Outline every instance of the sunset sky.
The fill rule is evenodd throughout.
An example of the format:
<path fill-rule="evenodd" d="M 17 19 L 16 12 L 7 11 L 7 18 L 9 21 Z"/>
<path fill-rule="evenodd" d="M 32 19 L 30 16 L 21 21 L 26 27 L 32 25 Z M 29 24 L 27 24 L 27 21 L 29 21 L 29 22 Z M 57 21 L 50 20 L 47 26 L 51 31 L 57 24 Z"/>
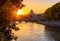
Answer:
<path fill-rule="evenodd" d="M 60 0 L 23 0 L 23 4 L 26 6 L 22 9 L 25 10 L 26 13 L 29 13 L 32 8 L 34 12 L 37 13 L 43 13 L 46 9 L 50 7 L 56 3 L 60 1 Z"/>

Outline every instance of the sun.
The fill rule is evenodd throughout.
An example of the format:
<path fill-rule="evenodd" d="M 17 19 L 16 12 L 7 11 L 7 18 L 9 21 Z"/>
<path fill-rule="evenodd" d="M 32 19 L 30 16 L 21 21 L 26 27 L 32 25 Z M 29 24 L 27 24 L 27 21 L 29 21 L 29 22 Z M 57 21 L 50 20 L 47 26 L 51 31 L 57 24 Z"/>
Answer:
<path fill-rule="evenodd" d="M 18 8 L 17 15 L 23 15 L 23 14 L 21 9 L 19 9 Z"/>
<path fill-rule="evenodd" d="M 27 13 L 28 15 L 27 10 L 23 9 L 18 9 L 17 14 L 18 15 L 27 15 Z"/>

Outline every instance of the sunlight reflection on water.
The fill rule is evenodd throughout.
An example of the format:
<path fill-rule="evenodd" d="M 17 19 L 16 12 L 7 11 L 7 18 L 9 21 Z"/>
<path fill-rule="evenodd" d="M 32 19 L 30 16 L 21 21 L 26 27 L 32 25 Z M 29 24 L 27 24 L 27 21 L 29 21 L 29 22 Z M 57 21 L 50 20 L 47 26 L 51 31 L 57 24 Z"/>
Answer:
<path fill-rule="evenodd" d="M 20 28 L 20 30 L 15 32 L 16 31 L 12 31 L 16 34 L 15 35 L 19 36 L 18 37 L 17 41 L 54 41 L 53 38 L 48 35 L 47 34 L 45 30 L 45 26 L 40 24 L 38 24 L 34 22 L 35 23 L 27 22 L 29 23 L 23 22 L 16 25 Z M 49 37 L 48 38 L 48 36 L 49 36 Z"/>

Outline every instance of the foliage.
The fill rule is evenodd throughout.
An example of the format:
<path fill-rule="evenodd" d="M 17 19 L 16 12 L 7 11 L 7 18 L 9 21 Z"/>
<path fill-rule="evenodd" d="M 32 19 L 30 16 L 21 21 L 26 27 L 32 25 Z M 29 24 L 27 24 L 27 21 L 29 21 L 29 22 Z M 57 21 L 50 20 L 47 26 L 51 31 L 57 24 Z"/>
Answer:
<path fill-rule="evenodd" d="M 4 33 L 6 40 L 7 41 L 9 41 L 15 38 L 15 36 L 13 36 L 12 30 L 19 30 L 19 28 L 15 27 L 15 22 L 14 18 L 16 18 L 12 15 L 16 14 L 16 13 L 19 7 L 21 10 L 22 6 L 23 8 L 24 6 L 22 3 L 23 0 L 0 0 L 0 31 Z"/>
<path fill-rule="evenodd" d="M 57 3 L 51 7 L 46 10 L 45 13 L 45 18 L 48 20 L 60 20 L 59 16 L 60 18 L 60 2 L 58 3 Z"/>

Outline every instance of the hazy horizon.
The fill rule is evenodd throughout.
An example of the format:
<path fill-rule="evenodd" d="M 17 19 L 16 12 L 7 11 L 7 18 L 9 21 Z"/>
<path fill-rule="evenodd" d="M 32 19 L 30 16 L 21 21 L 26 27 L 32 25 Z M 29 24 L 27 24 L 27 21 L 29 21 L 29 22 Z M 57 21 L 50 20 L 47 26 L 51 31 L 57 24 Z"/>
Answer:
<path fill-rule="evenodd" d="M 59 2 L 60 0 L 23 0 L 23 4 L 25 4 L 25 7 L 23 9 L 28 13 L 29 13 L 31 9 L 36 13 L 43 13 L 46 9 Z"/>

